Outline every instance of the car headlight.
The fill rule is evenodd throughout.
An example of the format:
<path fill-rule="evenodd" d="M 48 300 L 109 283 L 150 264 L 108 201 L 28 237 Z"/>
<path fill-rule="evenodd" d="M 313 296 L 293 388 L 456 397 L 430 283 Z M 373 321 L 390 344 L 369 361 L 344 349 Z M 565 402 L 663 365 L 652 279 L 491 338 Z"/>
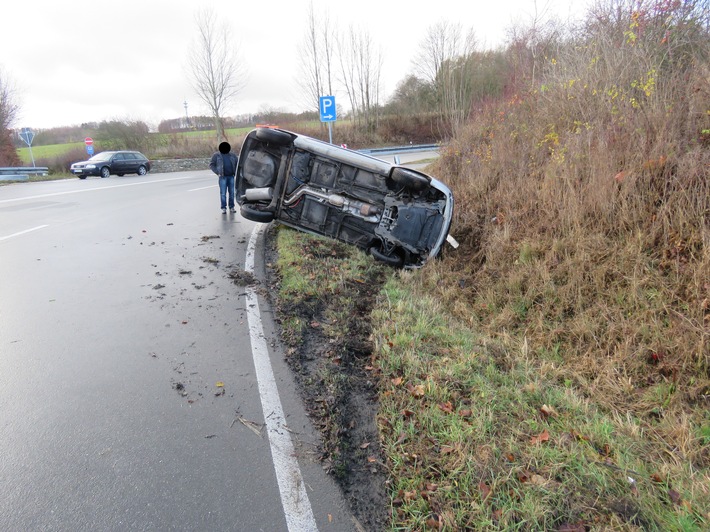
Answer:
<path fill-rule="evenodd" d="M 96 168 L 96 165 L 94 164 L 90 164 L 86 165 L 86 167 L 87 168 L 91 169 Z"/>

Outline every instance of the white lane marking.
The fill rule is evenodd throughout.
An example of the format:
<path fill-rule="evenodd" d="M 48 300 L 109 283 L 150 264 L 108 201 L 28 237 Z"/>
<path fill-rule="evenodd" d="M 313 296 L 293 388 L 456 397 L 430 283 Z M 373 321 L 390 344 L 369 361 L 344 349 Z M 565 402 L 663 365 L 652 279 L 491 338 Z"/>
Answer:
<path fill-rule="evenodd" d="M 253 357 L 264 418 L 267 429 L 275 472 L 279 488 L 281 500 L 289 532 L 305 532 L 318 530 L 302 477 L 285 419 L 263 331 L 256 291 L 253 287 L 246 287 L 246 307 Z M 245 271 L 253 274 L 254 268 L 256 241 L 264 226 L 259 223 L 252 232 L 248 244 L 245 262 Z"/>
<path fill-rule="evenodd" d="M 142 185 L 165 182 L 178 180 L 193 179 L 197 176 L 192 175 L 190 176 L 179 177 L 164 179 L 159 179 L 114 185 L 81 189 L 43 194 L 0 200 L 0 204 L 19 201 L 30 200 L 63 195 L 95 191 L 99 191 L 117 188 Z"/>
<path fill-rule="evenodd" d="M 9 235 L 1 237 L 0 236 L 0 241 L 8 239 L 28 233 L 34 231 L 47 227 L 49 226 L 47 225 L 43 225 L 22 231 Z"/>
<path fill-rule="evenodd" d="M 197 188 L 188 190 L 188 192 L 198 191 L 211 188 L 218 188 L 218 185 L 212 185 L 210 186 Z"/>

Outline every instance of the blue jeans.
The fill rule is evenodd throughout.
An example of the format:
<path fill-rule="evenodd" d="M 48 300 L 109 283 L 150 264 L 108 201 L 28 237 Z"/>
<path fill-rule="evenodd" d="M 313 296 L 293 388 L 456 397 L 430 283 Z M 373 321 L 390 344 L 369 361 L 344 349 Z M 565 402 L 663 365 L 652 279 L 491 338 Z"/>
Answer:
<path fill-rule="evenodd" d="M 219 176 L 219 184 L 220 192 L 221 208 L 224 209 L 227 207 L 227 193 L 229 196 L 229 201 L 228 205 L 231 210 L 235 207 L 235 176 L 231 176 Z"/>

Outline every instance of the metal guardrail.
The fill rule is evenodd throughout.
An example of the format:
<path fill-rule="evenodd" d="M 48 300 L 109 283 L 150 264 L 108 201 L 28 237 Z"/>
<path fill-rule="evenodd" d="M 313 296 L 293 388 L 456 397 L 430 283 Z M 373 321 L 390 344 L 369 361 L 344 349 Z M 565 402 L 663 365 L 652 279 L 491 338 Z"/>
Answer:
<path fill-rule="evenodd" d="M 372 155 L 377 154 L 382 155 L 398 153 L 412 153 L 416 152 L 438 150 L 441 146 L 437 144 L 424 144 L 420 145 L 410 145 L 379 148 L 357 150 L 359 152 Z"/>
<path fill-rule="evenodd" d="M 0 167 L 0 180 L 9 181 L 13 181 L 28 180 L 30 175 L 39 175 L 44 176 L 48 175 L 49 170 L 48 167 Z"/>
<path fill-rule="evenodd" d="M 0 167 L 0 175 L 24 174 L 41 175 L 48 175 L 48 167 Z"/>

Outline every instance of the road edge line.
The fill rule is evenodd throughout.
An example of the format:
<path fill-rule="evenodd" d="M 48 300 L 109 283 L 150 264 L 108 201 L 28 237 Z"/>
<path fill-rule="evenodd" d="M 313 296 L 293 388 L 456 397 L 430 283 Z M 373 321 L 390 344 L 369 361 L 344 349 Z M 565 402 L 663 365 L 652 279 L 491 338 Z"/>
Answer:
<path fill-rule="evenodd" d="M 287 426 L 271 363 L 263 329 L 256 291 L 252 286 L 246 286 L 246 309 L 253 359 L 264 419 L 271 449 L 272 459 L 279 489 L 283 509 L 289 531 L 293 532 L 318 531 L 317 526 L 295 454 L 295 450 Z M 258 224 L 252 231 L 248 242 L 244 270 L 253 275 L 254 271 L 256 242 L 264 226 Z"/>

